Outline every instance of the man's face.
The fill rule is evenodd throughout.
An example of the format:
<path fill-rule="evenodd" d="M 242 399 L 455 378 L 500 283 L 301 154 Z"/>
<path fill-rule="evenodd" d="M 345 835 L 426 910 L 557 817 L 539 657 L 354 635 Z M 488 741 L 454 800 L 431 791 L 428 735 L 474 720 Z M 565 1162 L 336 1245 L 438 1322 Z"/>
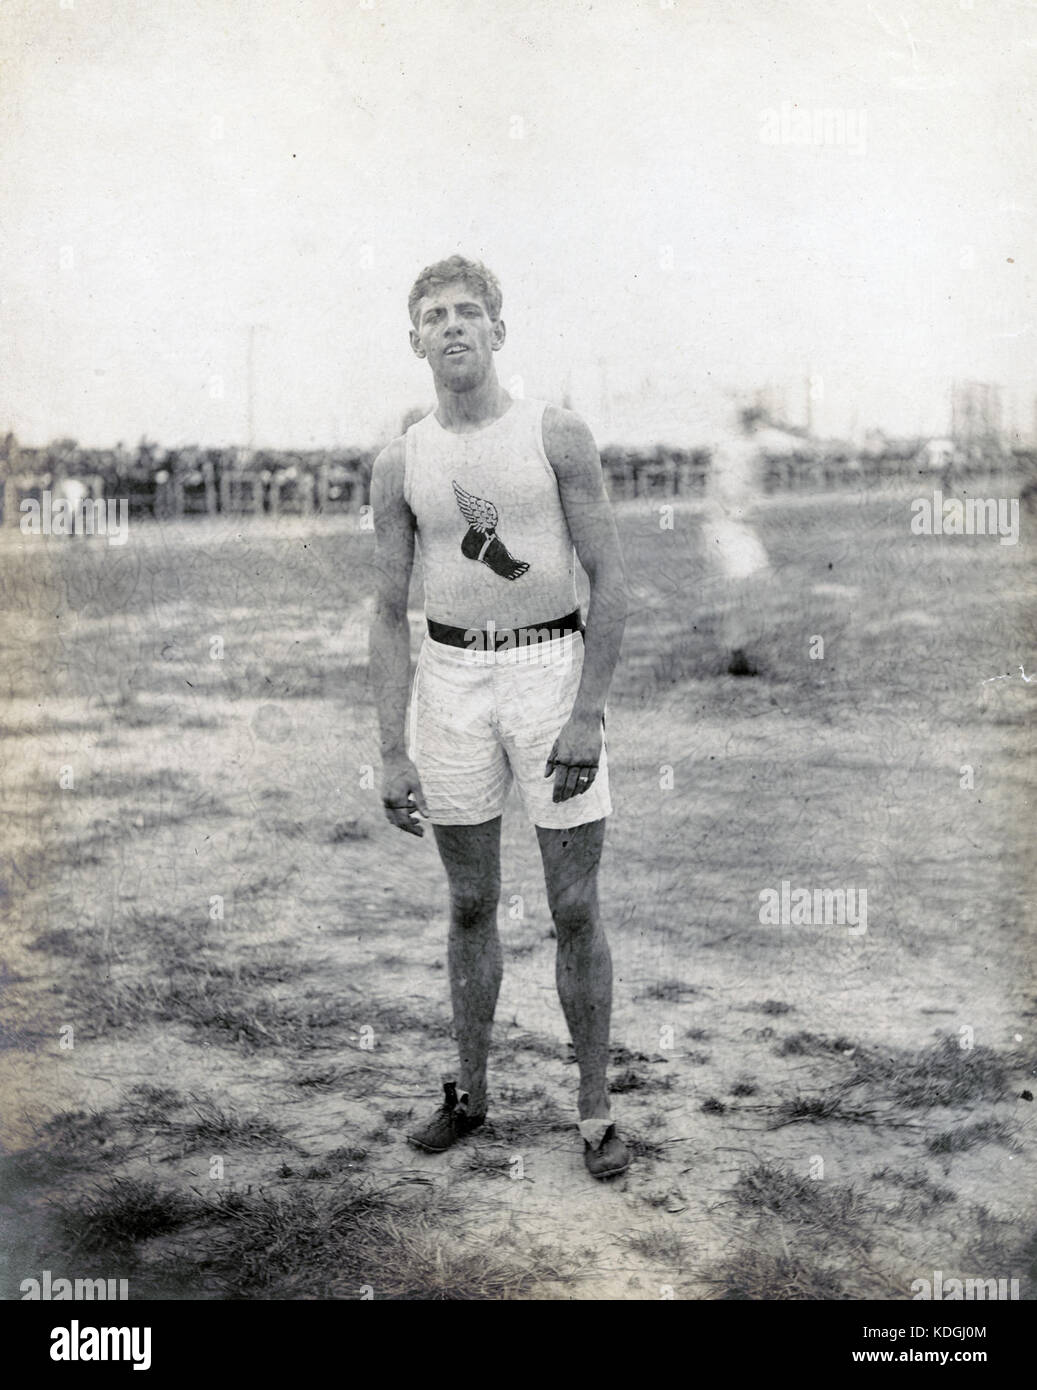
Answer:
<path fill-rule="evenodd" d="M 483 384 L 491 370 L 493 353 L 503 344 L 505 331 L 503 320 L 492 321 L 480 296 L 462 282 L 456 282 L 435 290 L 424 297 L 417 306 L 417 325 L 410 335 L 412 347 L 416 354 L 427 359 L 437 384 L 457 393 L 471 390 Z"/>

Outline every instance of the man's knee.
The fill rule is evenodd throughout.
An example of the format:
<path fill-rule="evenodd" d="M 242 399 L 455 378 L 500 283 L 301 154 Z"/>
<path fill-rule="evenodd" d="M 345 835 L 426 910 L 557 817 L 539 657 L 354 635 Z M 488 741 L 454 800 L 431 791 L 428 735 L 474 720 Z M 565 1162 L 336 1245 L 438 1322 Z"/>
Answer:
<path fill-rule="evenodd" d="M 500 893 L 500 882 L 490 880 L 451 886 L 450 897 L 452 922 L 463 928 L 479 927 L 495 922 Z"/>
<path fill-rule="evenodd" d="M 598 924 L 598 915 L 596 895 L 591 893 L 569 893 L 561 895 L 552 905 L 551 911 L 559 942 L 593 932 Z"/>

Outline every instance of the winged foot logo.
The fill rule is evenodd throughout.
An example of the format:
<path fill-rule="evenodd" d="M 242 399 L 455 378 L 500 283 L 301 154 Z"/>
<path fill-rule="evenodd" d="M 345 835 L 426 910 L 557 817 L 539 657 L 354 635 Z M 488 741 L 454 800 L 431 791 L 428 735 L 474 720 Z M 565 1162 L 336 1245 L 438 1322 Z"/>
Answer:
<path fill-rule="evenodd" d="M 470 494 L 453 481 L 452 485 L 460 512 L 470 526 L 460 545 L 463 555 L 468 559 L 486 564 L 496 574 L 503 579 L 518 580 L 529 570 L 529 563 L 515 559 L 497 535 L 496 530 L 499 519 L 497 508 L 492 502 Z"/>

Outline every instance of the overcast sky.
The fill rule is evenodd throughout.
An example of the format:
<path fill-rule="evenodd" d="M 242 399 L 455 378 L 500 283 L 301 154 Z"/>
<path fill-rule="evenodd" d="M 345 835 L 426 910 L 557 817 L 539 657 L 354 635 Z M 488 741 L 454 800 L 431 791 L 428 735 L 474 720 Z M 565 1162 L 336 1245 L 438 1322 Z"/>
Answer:
<path fill-rule="evenodd" d="M 485 259 L 502 279 L 508 342 L 497 361 L 504 384 L 558 401 L 567 389 L 602 438 L 694 440 L 713 427 L 734 392 L 773 383 L 794 421 L 803 421 L 807 376 L 814 375 L 814 422 L 824 431 L 946 429 L 949 380 L 968 376 L 1004 384 L 1007 420 L 1031 434 L 1037 381 L 1034 289 L 1037 8 L 1004 0 L 738 0 L 738 4 L 656 0 L 170 0 L 8 0 L 0 6 L 3 341 L 0 424 L 33 444 L 67 433 L 84 442 L 246 442 L 248 326 L 254 326 L 255 442 L 276 445 L 370 443 L 396 434 L 403 409 L 432 402 L 427 368 L 409 353 L 405 296 L 421 266 L 456 249 Z M 792 113 L 837 112 L 797 144 Z"/>

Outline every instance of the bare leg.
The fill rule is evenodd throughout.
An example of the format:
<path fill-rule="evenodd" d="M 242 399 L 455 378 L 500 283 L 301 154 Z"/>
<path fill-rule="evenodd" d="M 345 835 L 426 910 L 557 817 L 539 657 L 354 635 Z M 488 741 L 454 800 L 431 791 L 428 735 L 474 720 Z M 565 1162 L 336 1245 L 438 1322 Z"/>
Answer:
<path fill-rule="evenodd" d="M 606 1079 L 612 994 L 612 967 L 610 951 L 600 922 L 597 892 L 597 875 L 606 824 L 603 819 L 569 830 L 537 829 L 550 907 L 557 932 L 556 980 L 559 996 L 573 1042 L 580 1073 L 579 1118 L 604 1118 L 611 1114 Z"/>
<path fill-rule="evenodd" d="M 458 1090 L 470 1093 L 469 1114 L 479 1116 L 486 1111 L 486 1067 L 495 1010 L 502 976 L 502 952 L 497 927 L 497 909 L 500 891 L 500 816 L 475 826 L 433 826 L 438 848 L 448 877 L 450 896 L 450 918 L 448 957 L 454 1024 L 459 1050 Z"/>

